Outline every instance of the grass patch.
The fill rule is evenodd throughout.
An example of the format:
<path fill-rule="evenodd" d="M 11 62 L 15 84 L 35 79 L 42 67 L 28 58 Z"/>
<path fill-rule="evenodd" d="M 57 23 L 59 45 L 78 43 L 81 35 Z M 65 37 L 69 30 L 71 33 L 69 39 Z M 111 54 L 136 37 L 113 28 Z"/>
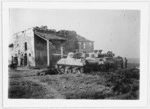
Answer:
<path fill-rule="evenodd" d="M 46 94 L 46 88 L 41 85 L 31 81 L 21 80 L 17 80 L 17 79 L 14 81 L 10 81 L 9 86 L 9 98 L 36 98 L 34 99 L 39 98 L 43 98 Z"/>
<path fill-rule="evenodd" d="M 26 74 L 25 70 L 23 73 L 16 72 L 11 76 L 16 76 L 19 78 L 10 78 L 9 93 L 9 98 L 43 98 L 56 98 L 77 99 L 139 99 L 139 71 L 136 69 L 121 69 L 114 72 L 94 72 L 91 74 L 63 74 L 40 76 L 22 77 L 24 73 L 26 75 L 32 73 L 28 71 Z M 32 70 L 34 73 L 38 71 L 39 72 L 38 70 Z"/>

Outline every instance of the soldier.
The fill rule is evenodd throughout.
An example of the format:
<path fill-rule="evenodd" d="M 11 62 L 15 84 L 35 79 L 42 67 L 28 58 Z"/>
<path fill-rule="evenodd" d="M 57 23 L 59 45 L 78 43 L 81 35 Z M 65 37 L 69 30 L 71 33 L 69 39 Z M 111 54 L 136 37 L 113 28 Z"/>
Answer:
<path fill-rule="evenodd" d="M 14 62 L 14 58 L 15 57 L 11 56 L 11 64 L 15 63 Z"/>
<path fill-rule="evenodd" d="M 121 63 L 121 67 L 123 70 L 124 67 L 123 62 L 124 64 L 123 59 L 122 57 Z"/>
<path fill-rule="evenodd" d="M 24 66 L 28 65 L 27 64 L 27 53 L 25 53 L 24 56 Z"/>
<path fill-rule="evenodd" d="M 22 53 L 21 55 L 21 66 L 25 65 L 24 64 L 24 59 L 23 61 L 24 57 Z"/>
<path fill-rule="evenodd" d="M 15 54 L 14 61 L 15 64 L 18 65 L 18 58 L 17 54 Z"/>
<path fill-rule="evenodd" d="M 127 61 L 128 61 L 126 57 L 124 58 L 125 60 L 125 67 L 127 70 Z"/>

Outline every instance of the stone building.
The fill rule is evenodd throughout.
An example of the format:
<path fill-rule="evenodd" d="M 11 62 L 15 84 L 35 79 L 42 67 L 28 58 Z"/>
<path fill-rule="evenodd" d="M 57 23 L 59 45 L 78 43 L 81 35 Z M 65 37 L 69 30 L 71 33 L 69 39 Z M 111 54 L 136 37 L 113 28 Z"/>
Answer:
<path fill-rule="evenodd" d="M 25 30 L 17 33 L 12 36 L 12 43 L 10 43 L 9 48 L 10 53 L 9 59 L 11 63 L 13 59 L 17 57 L 18 63 L 16 63 L 20 66 L 28 66 L 43 67 L 53 65 L 55 65 L 57 61 L 61 58 L 61 55 L 65 55 L 64 56 L 68 54 L 68 52 L 72 52 L 76 51 L 83 52 L 93 52 L 94 46 L 94 42 L 87 39 L 79 35 L 74 31 L 63 30 L 59 31 L 48 29 L 47 26 L 44 26 L 40 27 L 36 27 Z"/>
<path fill-rule="evenodd" d="M 79 51 L 87 52 L 88 53 L 93 52 L 94 48 L 94 42 L 87 39 L 79 35 L 77 35 L 77 39 L 79 47 Z"/>
<path fill-rule="evenodd" d="M 73 52 L 76 51 L 81 52 L 85 52 L 90 53 L 88 52 L 93 52 L 94 48 L 94 41 L 91 41 L 77 34 L 75 31 L 61 30 L 62 31 L 58 31 L 56 34 L 59 36 L 67 39 L 63 45 L 64 51 L 67 53 L 71 51 Z"/>
<path fill-rule="evenodd" d="M 20 66 L 29 66 L 42 67 L 49 66 L 51 62 L 51 51 L 54 47 L 51 42 L 52 40 L 55 41 L 59 41 L 61 42 L 67 40 L 64 38 L 62 38 L 53 34 L 49 32 L 44 31 L 37 28 L 30 28 L 30 29 L 14 34 L 12 39 L 13 39 L 12 43 L 9 46 L 9 51 L 10 56 L 9 57 L 11 63 L 13 61 L 11 60 L 17 57 L 18 62 L 16 63 Z"/>

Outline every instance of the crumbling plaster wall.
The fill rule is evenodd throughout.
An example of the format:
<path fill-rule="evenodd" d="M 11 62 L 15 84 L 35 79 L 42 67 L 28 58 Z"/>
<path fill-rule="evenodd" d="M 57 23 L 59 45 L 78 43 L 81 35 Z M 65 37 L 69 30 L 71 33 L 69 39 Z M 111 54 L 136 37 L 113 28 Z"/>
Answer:
<path fill-rule="evenodd" d="M 10 50 L 10 57 L 12 56 L 14 57 L 16 54 L 19 59 L 23 53 L 23 57 L 24 56 L 26 52 L 27 56 L 27 65 L 34 66 L 35 66 L 35 60 L 34 45 L 34 33 L 32 28 L 29 29 L 18 33 L 17 33 L 12 36 L 13 38 L 12 37 L 13 41 L 13 47 L 8 49 Z M 25 50 L 25 41 L 27 44 L 27 50 Z M 31 56 L 28 55 L 31 54 Z"/>
<path fill-rule="evenodd" d="M 82 51 L 83 52 L 87 52 L 88 53 L 93 52 L 94 49 L 93 42 L 78 42 L 79 48 L 80 53 Z"/>

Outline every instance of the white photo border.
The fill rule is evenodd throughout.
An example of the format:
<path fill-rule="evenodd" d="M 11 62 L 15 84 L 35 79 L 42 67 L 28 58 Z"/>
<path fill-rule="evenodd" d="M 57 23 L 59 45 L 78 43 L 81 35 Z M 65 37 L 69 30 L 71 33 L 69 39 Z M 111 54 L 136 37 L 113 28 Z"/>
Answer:
<path fill-rule="evenodd" d="M 146 107 L 147 105 L 148 93 L 148 81 L 147 83 L 148 77 L 148 16 L 149 18 L 148 13 L 149 10 L 148 5 L 150 5 L 146 2 L 3 2 L 2 5 L 2 31 L 3 51 L 2 49 L 3 57 L 3 107 L 67 107 L 89 107 L 93 108 L 100 107 Z M 37 9 L 108 9 L 113 10 L 111 9 L 118 10 L 139 10 L 140 12 L 140 99 L 138 100 L 76 100 L 56 99 L 8 99 L 8 47 L 8 40 L 10 35 L 9 32 L 9 9 L 13 9 L 11 8 L 16 8 Z"/>

